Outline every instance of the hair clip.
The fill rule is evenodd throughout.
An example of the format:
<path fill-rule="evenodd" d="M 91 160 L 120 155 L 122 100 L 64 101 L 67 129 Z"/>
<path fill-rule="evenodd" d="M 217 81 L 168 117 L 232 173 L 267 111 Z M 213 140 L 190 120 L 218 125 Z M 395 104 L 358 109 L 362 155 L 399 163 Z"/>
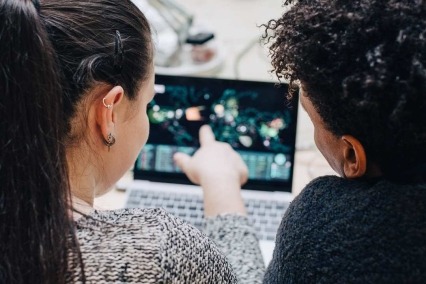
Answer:
<path fill-rule="evenodd" d="M 37 12 L 40 13 L 40 9 L 41 5 L 39 0 L 32 0 L 32 2 Z"/>
<path fill-rule="evenodd" d="M 120 33 L 118 30 L 116 30 L 115 37 L 114 59 L 114 67 L 117 71 L 121 72 L 123 62 L 124 58 L 124 50 L 122 41 Z"/>

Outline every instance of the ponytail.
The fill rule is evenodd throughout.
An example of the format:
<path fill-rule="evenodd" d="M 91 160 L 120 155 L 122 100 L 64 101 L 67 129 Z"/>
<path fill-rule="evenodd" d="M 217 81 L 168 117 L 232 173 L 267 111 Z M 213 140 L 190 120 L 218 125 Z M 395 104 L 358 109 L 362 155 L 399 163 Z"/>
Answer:
<path fill-rule="evenodd" d="M 0 283 L 65 283 L 68 269 L 67 256 L 72 248 L 75 240 L 72 234 L 73 222 L 69 211 L 70 197 L 64 148 L 61 142 L 64 136 L 63 117 L 61 110 L 61 98 L 62 94 L 54 55 L 45 30 L 41 22 L 35 5 L 29 0 L 0 0 Z"/>

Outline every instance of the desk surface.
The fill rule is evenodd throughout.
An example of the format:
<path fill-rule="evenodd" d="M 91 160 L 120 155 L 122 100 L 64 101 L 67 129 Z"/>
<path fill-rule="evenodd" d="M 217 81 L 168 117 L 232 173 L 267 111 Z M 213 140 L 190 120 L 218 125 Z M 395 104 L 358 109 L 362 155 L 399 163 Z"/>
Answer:
<path fill-rule="evenodd" d="M 217 46 L 221 49 L 225 57 L 223 64 L 220 70 L 210 75 L 225 78 L 235 78 L 247 80 L 264 80 L 268 81 L 275 80 L 269 71 L 271 68 L 265 47 L 258 42 L 264 29 L 258 27 L 271 19 L 279 17 L 284 11 L 281 0 L 174 0 L 195 16 L 194 25 L 208 29 L 214 32 Z M 294 177 L 292 194 L 297 195 L 304 186 L 315 177 L 326 174 L 334 174 L 323 157 L 314 146 L 313 137 L 313 127 L 311 121 L 303 110 L 299 107 L 297 132 Z M 100 209 L 115 209 L 123 207 L 125 194 L 115 189 L 95 200 L 95 206 Z M 129 180 L 131 176 L 127 175 L 124 179 Z"/>

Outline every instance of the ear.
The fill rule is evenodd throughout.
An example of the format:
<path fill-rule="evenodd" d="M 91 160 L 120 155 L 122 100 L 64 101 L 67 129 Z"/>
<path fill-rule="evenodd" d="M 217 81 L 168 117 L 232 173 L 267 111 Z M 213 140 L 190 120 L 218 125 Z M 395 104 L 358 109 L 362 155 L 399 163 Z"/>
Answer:
<path fill-rule="evenodd" d="M 365 151 L 363 146 L 359 140 L 354 137 L 350 135 L 344 135 L 341 137 L 343 144 L 343 156 L 344 160 L 343 169 L 345 177 L 351 179 L 362 177 L 366 174 L 367 164 L 367 159 Z"/>
<path fill-rule="evenodd" d="M 96 102 L 97 105 L 96 110 L 96 121 L 101 131 L 103 139 L 107 138 L 109 134 L 115 135 L 115 120 L 114 109 L 119 105 L 122 100 L 124 95 L 124 89 L 120 86 L 115 86 L 112 88 L 107 90 L 106 94 L 103 96 L 99 96 Z"/>

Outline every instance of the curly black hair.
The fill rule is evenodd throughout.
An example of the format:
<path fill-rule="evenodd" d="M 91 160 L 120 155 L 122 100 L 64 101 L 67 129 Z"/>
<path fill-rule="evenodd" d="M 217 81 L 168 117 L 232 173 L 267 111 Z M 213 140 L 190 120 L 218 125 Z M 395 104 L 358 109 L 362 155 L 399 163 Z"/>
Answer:
<path fill-rule="evenodd" d="M 265 26 L 264 38 L 268 42 L 274 72 L 279 78 L 293 82 L 298 80 L 329 130 L 337 136 L 349 134 L 359 139 L 365 148 L 368 158 L 378 164 L 387 178 L 399 178 L 403 172 L 426 163 L 426 0 L 300 0 L 296 2 L 288 0 L 283 3 L 290 9 L 278 19 L 269 21 Z"/>

